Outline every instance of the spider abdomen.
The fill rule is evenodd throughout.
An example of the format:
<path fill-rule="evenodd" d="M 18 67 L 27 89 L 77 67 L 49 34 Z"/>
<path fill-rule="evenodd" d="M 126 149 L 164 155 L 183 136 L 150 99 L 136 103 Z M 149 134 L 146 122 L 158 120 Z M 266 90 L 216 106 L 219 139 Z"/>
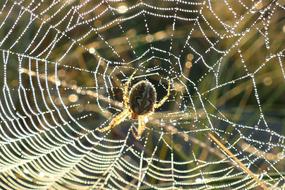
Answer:
<path fill-rule="evenodd" d="M 150 112 L 154 111 L 154 106 L 156 102 L 156 91 L 153 85 L 148 81 L 144 81 L 146 80 L 139 82 L 132 87 L 129 94 L 129 105 L 132 112 L 132 119 L 137 119 L 137 116 L 146 114 Z"/>

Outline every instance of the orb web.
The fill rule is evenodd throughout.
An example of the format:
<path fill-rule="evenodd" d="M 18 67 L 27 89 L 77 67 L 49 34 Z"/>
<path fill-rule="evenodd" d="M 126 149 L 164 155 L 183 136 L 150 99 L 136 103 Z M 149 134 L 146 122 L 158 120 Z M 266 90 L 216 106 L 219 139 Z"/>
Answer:
<path fill-rule="evenodd" d="M 284 65 L 284 1 L 266 1 L 225 0 L 221 1 L 189 1 L 177 0 L 151 1 L 143 0 L 133 1 L 115 0 L 93 1 L 89 0 L 77 1 L 36 1 L 25 0 L 19 1 L 5 0 L 0 2 L 0 36 L 1 84 L 2 88 L 0 100 L 0 188 L 5 189 L 185 189 L 282 189 L 284 185 L 284 110 L 284 82 L 285 78 Z M 147 127 L 141 139 L 136 140 L 132 134 L 137 128 L 138 124 L 137 120 L 126 120 L 113 129 L 105 133 L 99 133 L 96 129 L 108 126 L 112 118 L 123 111 L 123 85 L 135 71 L 131 85 L 142 80 L 148 80 L 156 87 L 158 101 L 167 93 L 168 80 L 171 84 L 171 94 L 166 103 L 147 119 Z"/>

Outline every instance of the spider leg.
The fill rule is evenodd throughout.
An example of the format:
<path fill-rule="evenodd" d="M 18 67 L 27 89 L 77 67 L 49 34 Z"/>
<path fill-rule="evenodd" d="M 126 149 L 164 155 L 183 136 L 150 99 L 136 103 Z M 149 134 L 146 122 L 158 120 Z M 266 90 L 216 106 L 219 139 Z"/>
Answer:
<path fill-rule="evenodd" d="M 106 131 L 110 130 L 118 125 L 126 119 L 129 115 L 129 111 L 127 109 L 123 111 L 112 119 L 108 126 L 103 128 L 96 128 L 96 131 L 102 132 L 106 132 Z"/>
<path fill-rule="evenodd" d="M 124 107 L 127 108 L 128 106 L 129 101 L 128 92 L 129 86 L 132 79 L 134 75 L 137 71 L 137 68 L 132 74 L 125 84 L 124 85 L 123 95 Z"/>
<path fill-rule="evenodd" d="M 154 104 L 154 107 L 155 109 L 161 107 L 166 101 L 169 97 L 170 95 L 170 91 L 171 87 L 170 89 L 171 85 L 170 80 L 168 80 L 168 84 L 167 95 L 164 96 L 158 103 Z"/>
<path fill-rule="evenodd" d="M 138 140 L 140 139 L 146 127 L 145 122 L 145 116 L 139 116 L 138 119 L 138 125 L 137 134 L 136 134 L 133 132 L 134 137 Z"/>
<path fill-rule="evenodd" d="M 136 137 L 137 135 L 135 131 L 134 132 L 134 128 L 131 128 L 131 131 L 134 137 L 137 139 Z"/>

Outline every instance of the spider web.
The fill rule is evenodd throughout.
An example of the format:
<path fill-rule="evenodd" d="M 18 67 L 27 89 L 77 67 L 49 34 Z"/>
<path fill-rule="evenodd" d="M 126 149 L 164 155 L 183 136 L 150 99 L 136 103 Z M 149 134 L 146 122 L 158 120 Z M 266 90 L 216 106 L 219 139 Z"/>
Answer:
<path fill-rule="evenodd" d="M 82 0 L 57 1 L 3 0 L 0 4 L 1 95 L 0 114 L 0 189 L 185 189 L 275 189 L 284 187 L 284 105 L 284 82 L 285 78 L 284 63 L 284 1 L 253 1 L 247 0 L 199 1 L 169 0 L 149 1 L 145 0 L 135 1 L 112 0 L 104 1 Z M 171 95 L 163 106 L 148 118 L 147 127 L 141 139 L 136 141 L 131 132 L 137 128 L 137 121 L 127 120 L 112 130 L 102 134 L 94 129 L 107 127 L 112 118 L 123 110 L 122 97 L 122 86 L 136 70 L 132 84 L 145 79 L 153 83 L 157 91 L 159 100 L 166 94 L 168 81 L 171 81 Z"/>

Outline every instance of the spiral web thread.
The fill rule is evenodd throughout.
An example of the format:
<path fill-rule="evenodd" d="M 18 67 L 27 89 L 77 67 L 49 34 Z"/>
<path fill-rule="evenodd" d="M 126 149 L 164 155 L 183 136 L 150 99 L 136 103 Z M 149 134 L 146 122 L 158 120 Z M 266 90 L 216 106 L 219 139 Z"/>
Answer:
<path fill-rule="evenodd" d="M 284 87 L 285 74 L 284 64 L 284 35 L 281 25 L 275 24 L 285 13 L 283 1 L 185 1 L 181 0 L 147 1 L 135 1 L 111 0 L 107 1 L 75 0 L 64 1 L 30 0 L 2 0 L 0 4 L 0 13 L 1 84 L 2 88 L 0 110 L 1 125 L 0 130 L 0 189 L 169 189 L 253 189 L 259 187 L 266 189 L 284 188 L 284 131 L 281 126 L 264 108 L 263 90 L 273 88 L 270 84 L 275 82 L 272 77 L 278 78 L 278 88 Z M 94 129 L 106 127 L 112 118 L 123 110 L 121 87 L 137 69 L 132 82 L 147 79 L 154 83 L 160 99 L 166 94 L 167 81 L 171 81 L 171 95 L 163 107 L 148 118 L 147 127 L 141 139 L 135 140 L 131 131 L 137 128 L 137 121 L 127 120 L 111 131 L 100 133 Z M 240 118 L 232 114 L 243 104 L 241 100 L 224 100 L 224 104 L 219 104 L 216 98 L 232 93 L 245 83 L 252 91 L 248 96 L 256 103 L 246 110 L 239 110 Z M 264 56 L 254 62 L 248 52 L 264 51 Z M 224 76 L 233 69 L 238 72 L 229 79 Z M 264 75 L 269 68 L 273 68 L 272 75 Z M 273 30 L 279 31 L 272 36 Z M 227 105 L 233 109 L 227 110 Z"/>

